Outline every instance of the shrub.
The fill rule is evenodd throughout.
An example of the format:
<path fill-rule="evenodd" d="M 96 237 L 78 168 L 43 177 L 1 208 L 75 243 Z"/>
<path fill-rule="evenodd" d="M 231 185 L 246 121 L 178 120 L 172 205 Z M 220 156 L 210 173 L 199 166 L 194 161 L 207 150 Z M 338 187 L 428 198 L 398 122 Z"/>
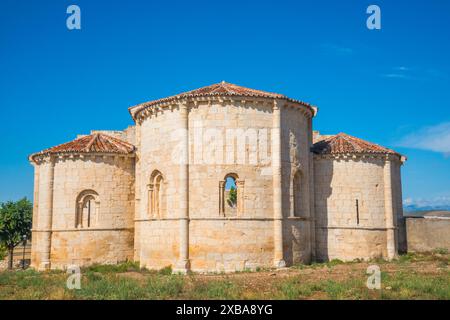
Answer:
<path fill-rule="evenodd" d="M 339 259 L 333 259 L 327 263 L 327 266 L 330 267 L 338 265 L 344 264 L 345 262 Z"/>
<path fill-rule="evenodd" d="M 444 248 L 437 248 L 432 252 L 435 254 L 439 254 L 444 255 L 448 254 L 448 249 Z"/>
<path fill-rule="evenodd" d="M 227 201 L 230 206 L 234 208 L 235 206 L 236 208 L 237 200 L 237 193 L 236 189 L 232 186 L 230 189 L 229 193 L 229 197 Z"/>
<path fill-rule="evenodd" d="M 405 253 L 407 254 L 403 254 L 398 257 L 398 262 L 401 263 L 406 263 L 414 261 L 416 257 L 414 253 Z"/>
<path fill-rule="evenodd" d="M 159 270 L 158 273 L 162 275 L 171 275 L 172 273 L 172 268 L 169 264 L 169 266 L 167 266 Z"/>
<path fill-rule="evenodd" d="M 122 263 L 116 264 L 107 265 L 95 264 L 90 266 L 86 268 L 83 269 L 88 272 L 107 273 L 117 272 L 120 273 L 134 271 L 139 271 L 139 263 L 134 262 L 130 261 L 127 261 Z"/>

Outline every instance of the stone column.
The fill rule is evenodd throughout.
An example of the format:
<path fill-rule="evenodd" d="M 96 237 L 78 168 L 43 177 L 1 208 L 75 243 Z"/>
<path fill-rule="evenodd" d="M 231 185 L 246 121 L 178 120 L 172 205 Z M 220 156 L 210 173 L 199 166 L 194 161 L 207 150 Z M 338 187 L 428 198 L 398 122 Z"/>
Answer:
<path fill-rule="evenodd" d="M 384 187 L 385 209 L 386 235 L 387 243 L 387 259 L 391 260 L 396 257 L 397 253 L 396 236 L 396 231 L 394 219 L 393 199 L 392 194 L 392 165 L 391 161 L 387 155 L 384 167 Z"/>
<path fill-rule="evenodd" d="M 179 171 L 179 183 L 178 187 L 179 199 L 179 223 L 180 229 L 179 258 L 177 264 L 173 271 L 176 273 L 186 273 L 190 270 L 189 251 L 189 133 L 188 116 L 189 112 L 187 102 L 180 105 L 179 113 L 180 111 L 180 123 L 179 128 L 182 128 L 179 138 L 181 139 L 180 144 Z"/>
<path fill-rule="evenodd" d="M 51 267 L 51 246 L 52 228 L 53 206 L 53 197 L 54 175 L 54 159 L 50 156 L 42 166 L 41 164 L 40 173 L 40 185 L 39 221 L 39 230 L 42 243 L 38 244 L 41 252 L 41 257 L 39 266 L 37 266 L 39 270 L 49 270 Z"/>
<path fill-rule="evenodd" d="M 37 231 L 38 229 L 39 205 L 39 170 L 40 166 L 38 164 L 31 160 L 34 168 L 34 188 L 33 205 L 32 228 L 32 236 L 31 243 L 32 247 L 31 254 L 31 265 L 34 267 L 38 267 L 38 259 L 36 250 L 37 246 L 38 240 L 39 235 Z"/>
<path fill-rule="evenodd" d="M 83 224 L 83 203 L 81 199 L 77 204 L 77 210 L 76 215 L 75 228 L 81 228 Z"/>
<path fill-rule="evenodd" d="M 314 174 L 314 162 L 313 153 L 309 151 L 310 147 L 313 145 L 312 126 L 312 116 L 308 121 L 308 140 L 309 162 L 309 218 L 310 226 L 311 260 L 314 261 L 316 260 L 316 233 L 315 212 L 315 197 Z"/>
<path fill-rule="evenodd" d="M 272 163 L 273 185 L 273 204 L 274 226 L 274 267 L 281 268 L 287 266 L 284 260 L 283 245 L 283 224 L 282 201 L 282 181 L 281 158 L 281 111 L 279 102 L 275 100 L 273 107 L 272 145 Z"/>
<path fill-rule="evenodd" d="M 153 184 L 149 184 L 147 185 L 148 189 L 148 203 L 147 214 L 147 218 L 154 218 L 155 214 L 154 205 L 154 186 Z"/>
<path fill-rule="evenodd" d="M 34 170 L 34 185 L 33 206 L 33 210 L 32 219 L 33 229 L 38 226 L 37 225 L 38 220 L 39 200 L 39 167 L 40 166 L 33 162 L 32 163 Z"/>
<path fill-rule="evenodd" d="M 225 202 L 224 197 L 225 181 L 220 181 L 219 184 L 219 216 L 223 217 L 224 215 L 225 217 L 225 209 L 224 204 Z"/>
<path fill-rule="evenodd" d="M 244 181 L 238 181 L 236 182 L 237 192 L 237 216 L 241 216 L 244 212 Z"/>
<path fill-rule="evenodd" d="M 134 225 L 135 229 L 134 236 L 134 261 L 140 261 L 141 257 L 141 231 L 141 223 L 135 220 L 150 218 L 146 208 L 141 208 L 141 197 L 144 195 L 141 195 L 141 184 L 142 182 L 141 177 L 143 173 L 141 169 L 140 153 L 141 145 L 141 125 L 137 120 L 135 130 L 135 145 L 137 149 L 135 153 L 135 204 L 134 208 L 135 212 L 134 219 Z M 145 192 L 145 184 L 144 184 L 142 192 Z"/>

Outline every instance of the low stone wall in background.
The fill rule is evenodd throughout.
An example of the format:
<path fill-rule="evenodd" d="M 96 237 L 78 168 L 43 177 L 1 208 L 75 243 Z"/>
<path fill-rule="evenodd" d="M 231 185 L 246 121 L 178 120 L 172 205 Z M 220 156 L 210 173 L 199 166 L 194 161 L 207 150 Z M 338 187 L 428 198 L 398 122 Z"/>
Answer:
<path fill-rule="evenodd" d="M 15 269 L 19 269 L 23 268 L 23 259 L 18 259 L 14 258 L 13 263 L 13 268 Z M 5 259 L 0 261 L 0 271 L 3 271 L 8 269 L 8 258 L 6 257 Z M 25 258 L 25 268 L 28 268 L 30 264 L 30 259 Z"/>
<path fill-rule="evenodd" d="M 27 267 L 30 265 L 31 249 L 31 241 L 28 241 L 25 248 L 25 252 L 24 252 L 24 248 L 22 244 L 18 245 L 14 250 L 13 263 L 13 267 L 17 269 L 18 268 L 22 268 L 22 265 L 24 256 L 23 254 L 25 253 L 25 267 Z M 8 254 L 6 253 L 4 260 L 0 260 L 0 271 L 5 270 L 8 268 Z"/>
<path fill-rule="evenodd" d="M 432 251 L 436 249 L 444 248 L 450 251 L 450 219 L 442 217 L 431 217 L 427 218 L 419 217 L 407 217 L 406 222 L 407 244 L 409 252 L 421 252 Z"/>

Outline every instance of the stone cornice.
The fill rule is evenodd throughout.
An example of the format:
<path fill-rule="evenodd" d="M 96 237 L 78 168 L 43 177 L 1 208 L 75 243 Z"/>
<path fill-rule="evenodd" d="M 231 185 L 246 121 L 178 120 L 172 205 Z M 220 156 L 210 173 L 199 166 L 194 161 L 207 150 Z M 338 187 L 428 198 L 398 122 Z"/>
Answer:
<path fill-rule="evenodd" d="M 316 154 L 312 152 L 314 160 L 318 159 L 337 160 L 351 160 L 358 161 L 364 159 L 377 159 L 389 161 L 398 161 L 402 163 L 402 164 L 406 161 L 406 157 L 399 155 L 395 154 L 373 153 L 346 153 L 324 154 Z"/>
<path fill-rule="evenodd" d="M 316 226 L 316 229 L 334 229 L 353 230 L 358 230 L 377 231 L 396 230 L 398 230 L 398 227 L 380 227 L 362 226 Z"/>
<path fill-rule="evenodd" d="M 49 230 L 43 229 L 32 229 L 31 231 L 36 233 L 41 232 L 53 232 L 51 233 L 60 232 L 79 232 L 100 231 L 130 231 L 130 232 L 134 231 L 134 227 L 120 227 L 118 228 L 80 228 L 60 229 L 53 229 Z"/>
<path fill-rule="evenodd" d="M 135 153 L 128 154 L 106 153 L 91 153 L 93 152 L 88 153 L 78 152 L 63 152 L 61 153 L 57 153 L 37 154 L 29 157 L 29 161 L 34 165 L 39 165 L 44 163 L 55 162 L 58 160 L 85 160 L 94 158 L 98 158 L 100 157 L 105 159 L 110 158 L 122 159 L 126 159 L 135 158 Z"/>
<path fill-rule="evenodd" d="M 162 221 L 177 221 L 181 220 L 198 221 L 264 221 L 285 220 L 310 220 L 306 218 L 297 217 L 291 218 L 293 217 L 284 217 L 277 219 L 273 218 L 255 217 L 213 217 L 185 218 L 176 217 L 174 218 L 151 218 L 139 219 L 135 219 L 134 222 L 139 222 L 139 223 L 143 222 Z"/>
<path fill-rule="evenodd" d="M 169 110 L 171 111 L 177 109 L 182 105 L 188 105 L 189 109 L 198 107 L 202 103 L 207 102 L 210 104 L 214 102 L 224 105 L 232 105 L 238 107 L 249 107 L 266 106 L 270 108 L 274 106 L 274 102 L 278 105 L 283 105 L 284 108 L 294 108 L 299 110 L 308 118 L 314 117 L 317 113 L 317 108 L 308 104 L 288 98 L 279 98 L 277 99 L 265 97 L 258 97 L 217 95 L 215 96 L 202 96 L 186 98 L 176 98 L 172 100 L 163 100 L 148 106 L 142 106 L 138 111 L 133 111 L 133 108 L 137 108 L 138 106 L 129 108 L 129 111 L 133 119 L 137 124 L 141 124 L 145 119 L 152 116 L 156 116 L 160 113 Z"/>

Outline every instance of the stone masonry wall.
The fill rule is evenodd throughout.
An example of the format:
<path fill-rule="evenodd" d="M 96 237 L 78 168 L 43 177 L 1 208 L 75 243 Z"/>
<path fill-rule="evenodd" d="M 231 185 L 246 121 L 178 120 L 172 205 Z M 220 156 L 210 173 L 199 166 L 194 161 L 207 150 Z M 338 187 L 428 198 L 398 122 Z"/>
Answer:
<path fill-rule="evenodd" d="M 385 160 L 372 158 L 358 159 L 336 159 L 316 157 L 314 165 L 315 181 L 316 242 L 317 258 L 321 260 L 330 260 L 336 258 L 344 260 L 352 260 L 356 258 L 386 257 L 386 247 L 384 183 L 383 169 Z M 358 200 L 359 222 L 357 216 L 356 200 Z"/>
<path fill-rule="evenodd" d="M 69 264 L 114 263 L 133 258 L 132 252 L 133 247 L 134 187 L 134 158 L 115 156 L 92 155 L 83 157 L 65 158 L 55 159 L 54 170 L 53 202 L 51 251 L 50 256 L 52 268 L 64 268 Z M 77 198 L 84 190 L 94 190 L 98 195 L 98 208 L 92 210 L 91 223 L 90 227 L 76 228 L 75 223 L 77 209 Z M 43 218 L 39 216 L 33 223 L 33 251 L 39 252 L 39 247 L 43 245 L 41 240 L 42 236 L 39 223 Z M 39 188 L 39 206 L 43 205 L 47 177 L 42 173 L 47 171 L 40 168 L 40 180 L 42 184 Z M 35 258 L 33 264 L 39 266 L 39 261 Z"/>
<path fill-rule="evenodd" d="M 189 183 L 190 197 L 189 195 L 190 218 L 208 218 L 215 219 L 219 217 L 219 182 L 224 181 L 226 174 L 235 173 L 238 177 L 237 181 L 243 181 L 243 208 L 241 218 L 272 218 L 272 182 L 270 156 L 271 133 L 270 129 L 272 125 L 271 106 L 257 104 L 249 106 L 213 103 L 209 105 L 204 103 L 190 110 L 189 119 L 190 149 Z M 214 141 L 213 136 L 220 137 L 221 141 Z"/>
<path fill-rule="evenodd" d="M 224 271 L 232 271 L 271 265 L 273 258 L 273 222 L 269 219 L 273 218 L 272 203 L 272 184 L 270 153 L 272 117 L 271 105 L 255 103 L 224 103 L 214 102 L 210 104 L 202 103 L 190 110 L 189 118 L 190 150 L 189 182 L 190 236 L 190 256 L 192 270 L 205 271 L 209 270 Z M 238 177 L 237 181 L 238 195 L 242 193 L 242 198 L 238 197 L 238 210 L 226 210 L 228 205 L 224 199 L 225 215 L 219 211 L 220 181 L 224 181 L 227 174 L 234 174 Z M 233 212 L 234 217 L 226 216 Z"/>
<path fill-rule="evenodd" d="M 189 142 L 190 146 L 189 181 L 189 251 L 192 270 L 204 271 L 221 270 L 231 271 L 260 266 L 273 266 L 273 213 L 271 155 L 272 101 L 257 102 L 205 101 L 189 107 Z M 179 142 L 176 133 L 182 124 L 177 105 L 146 118 L 136 130 L 141 144 L 138 152 L 140 181 L 139 214 L 135 223 L 141 237 L 135 241 L 139 246 L 139 251 L 136 255 L 144 267 L 158 268 L 176 264 L 179 246 L 178 193 L 179 183 L 179 166 L 174 159 Z M 291 162 L 297 165 L 301 162 L 308 181 L 308 125 L 303 114 L 293 108 L 284 119 L 295 138 L 286 144 L 288 174 L 286 176 L 285 188 L 289 191 L 290 186 Z M 286 228 L 285 245 L 290 262 L 303 260 L 309 262 L 309 232 L 303 220 L 290 221 Z M 164 209 L 161 217 L 149 217 L 149 182 L 152 174 L 157 169 L 164 177 Z M 238 196 L 239 202 L 237 210 L 225 210 L 225 214 L 220 209 L 220 183 L 224 181 L 227 173 L 237 177 Z M 285 218 L 289 216 L 290 203 L 285 203 Z M 290 153 L 296 155 L 295 161 L 291 161 Z M 225 215 L 233 212 L 233 218 Z M 290 201 L 289 194 L 284 201 Z"/>
<path fill-rule="evenodd" d="M 178 216 L 180 208 L 180 195 L 177 191 L 179 187 L 180 166 L 177 160 L 178 155 L 177 150 L 180 142 L 178 132 L 182 120 L 179 109 L 175 107 L 173 109 L 161 111 L 147 119 L 137 127 L 136 135 L 139 142 L 137 155 L 139 160 L 137 175 L 138 209 L 135 219 L 135 224 L 139 237 L 135 237 L 135 259 L 140 261 L 141 266 L 151 269 L 157 269 L 176 264 L 178 256 L 179 242 L 179 223 Z M 161 187 L 162 194 L 161 199 L 161 213 L 150 214 L 149 187 L 152 175 L 156 170 L 162 174 L 163 180 Z"/>
<path fill-rule="evenodd" d="M 285 259 L 288 264 L 302 263 L 306 263 L 310 262 L 311 256 L 311 238 L 310 225 L 311 221 L 310 202 L 310 193 L 313 192 L 310 188 L 310 147 L 312 143 L 309 120 L 304 113 L 300 111 L 297 107 L 286 107 L 281 109 L 281 135 L 282 187 L 284 227 L 284 245 Z M 294 177 L 298 172 L 300 179 L 300 190 L 295 190 L 293 185 Z M 300 208 L 294 209 L 294 202 L 297 197 Z"/>
<path fill-rule="evenodd" d="M 87 229 L 82 231 L 61 231 L 53 232 L 52 237 L 52 250 L 51 255 L 52 269 L 64 269 L 69 265 L 87 266 L 95 263 L 102 264 L 116 264 L 120 262 L 129 261 L 133 261 L 133 247 L 134 233 L 132 229 L 112 230 L 93 229 L 91 230 Z"/>
<path fill-rule="evenodd" d="M 273 225 L 272 221 L 263 220 L 223 219 L 210 219 L 206 220 L 194 220 L 190 222 L 190 245 L 191 267 L 193 271 L 220 271 L 228 272 L 241 271 L 247 269 L 255 269 L 258 267 L 271 266 L 273 259 Z"/>

